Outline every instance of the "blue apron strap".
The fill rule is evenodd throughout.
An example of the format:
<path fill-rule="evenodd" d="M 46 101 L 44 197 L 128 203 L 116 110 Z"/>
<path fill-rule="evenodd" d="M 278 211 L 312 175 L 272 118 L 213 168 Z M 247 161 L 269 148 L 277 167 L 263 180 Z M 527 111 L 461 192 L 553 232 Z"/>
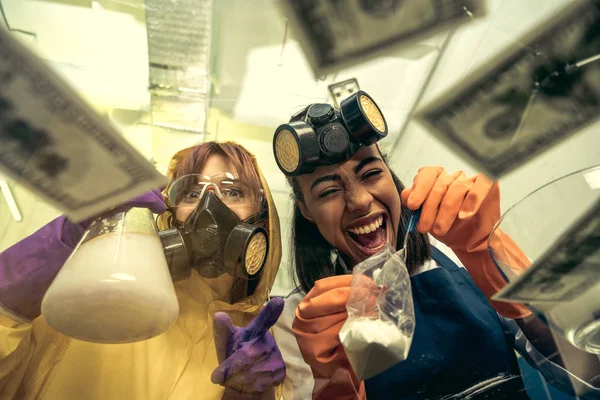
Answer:
<path fill-rule="evenodd" d="M 437 263 L 439 265 L 449 272 L 453 274 L 453 279 L 457 282 L 461 282 L 468 285 L 472 289 L 474 294 L 478 296 L 487 306 L 492 314 L 496 316 L 496 312 L 492 307 L 489 301 L 472 279 L 466 268 L 461 268 L 441 251 L 433 246 L 431 246 L 431 253 L 432 257 Z"/>
<path fill-rule="evenodd" d="M 430 246 L 432 258 L 442 267 L 450 272 L 454 272 L 460 269 L 460 267 L 456 265 L 453 261 L 442 252 L 434 246 Z"/>

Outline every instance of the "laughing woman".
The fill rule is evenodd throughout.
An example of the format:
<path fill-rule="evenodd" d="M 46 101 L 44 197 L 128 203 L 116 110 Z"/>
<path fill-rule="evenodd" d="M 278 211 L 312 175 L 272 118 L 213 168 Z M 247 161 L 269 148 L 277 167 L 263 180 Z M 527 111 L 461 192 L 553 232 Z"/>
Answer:
<path fill-rule="evenodd" d="M 424 167 L 416 175 L 413 186 L 407 189 L 390 169 L 377 144 L 387 133 L 387 126 L 378 108 L 366 93 L 360 92 L 343 101 L 339 111 L 327 104 L 313 104 L 292 117 L 290 123 L 281 125 L 274 134 L 274 147 L 277 163 L 290 182 L 295 197 L 291 247 L 300 288 L 306 295 L 297 308 L 293 328 L 304 359 L 310 366 L 315 380 L 313 398 L 435 399 L 464 392 L 483 381 L 495 379 L 493 387 L 484 394 L 489 398 L 527 399 L 514 349 L 519 350 L 527 361 L 536 366 L 548 380 L 563 391 L 585 393 L 593 399 L 600 393 L 590 383 L 599 372 L 597 359 L 581 353 L 581 371 L 565 371 L 549 330 L 521 304 L 492 303 L 487 299 L 505 284 L 486 251 L 487 235 L 500 216 L 499 186 L 482 176 L 466 177 L 461 171 L 448 176 L 441 167 Z M 420 208 L 422 212 L 415 235 L 409 240 L 407 266 L 410 273 L 416 321 L 416 328 L 408 358 L 380 374 L 363 382 L 357 382 L 339 339 L 339 332 L 347 317 L 345 305 L 350 295 L 353 267 L 388 245 L 401 249 L 408 212 Z M 450 247 L 467 268 L 460 268 L 428 242 L 428 233 Z M 510 239 L 506 236 L 496 238 L 526 267 L 528 260 Z"/>

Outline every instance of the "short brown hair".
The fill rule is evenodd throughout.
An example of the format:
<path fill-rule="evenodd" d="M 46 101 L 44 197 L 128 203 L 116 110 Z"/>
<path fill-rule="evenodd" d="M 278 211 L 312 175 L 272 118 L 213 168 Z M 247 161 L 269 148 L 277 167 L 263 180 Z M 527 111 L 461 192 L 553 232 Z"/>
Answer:
<path fill-rule="evenodd" d="M 181 150 L 174 155 L 170 161 L 167 173 L 168 183 L 164 191 L 165 195 L 172 183 L 177 179 L 186 175 L 198 173 L 203 169 L 208 159 L 213 155 L 220 155 L 228 159 L 239 175 L 240 180 L 246 184 L 253 191 L 252 195 L 257 199 L 261 199 L 261 191 L 262 187 L 260 179 L 255 167 L 255 157 L 242 146 L 233 142 L 226 142 L 220 143 L 211 141 Z M 160 229 L 172 228 L 172 214 L 168 211 L 160 216 L 158 221 Z"/>

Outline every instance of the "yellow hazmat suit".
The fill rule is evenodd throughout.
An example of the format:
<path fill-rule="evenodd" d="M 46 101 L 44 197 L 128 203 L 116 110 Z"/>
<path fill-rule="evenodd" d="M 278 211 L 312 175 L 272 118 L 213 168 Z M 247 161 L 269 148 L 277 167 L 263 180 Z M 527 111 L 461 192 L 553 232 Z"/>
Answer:
<path fill-rule="evenodd" d="M 220 399 L 225 388 L 211 383 L 210 378 L 212 372 L 218 365 L 213 338 L 212 315 L 219 311 L 227 312 L 236 326 L 246 326 L 261 310 L 275 279 L 281 257 L 281 248 L 279 219 L 267 183 L 254 160 L 263 187 L 269 210 L 269 253 L 257 287 L 252 295 L 233 305 L 217 300 L 215 293 L 194 270 L 190 279 L 175 284 L 180 310 L 180 316 L 167 332 L 154 338 L 136 343 L 111 345 L 90 343 L 68 338 L 50 328 L 42 316 L 28 323 L 0 314 L 0 399 L 62 399 L 111 400 L 115 399 L 138 400 L 188 400 Z M 179 153 L 172 162 L 177 163 L 186 149 Z"/>

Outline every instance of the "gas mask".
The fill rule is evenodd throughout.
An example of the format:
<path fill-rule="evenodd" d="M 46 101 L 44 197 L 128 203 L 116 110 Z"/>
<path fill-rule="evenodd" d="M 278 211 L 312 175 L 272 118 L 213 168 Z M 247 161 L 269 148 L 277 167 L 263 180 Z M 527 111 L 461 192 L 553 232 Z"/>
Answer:
<path fill-rule="evenodd" d="M 184 222 L 174 221 L 173 228 L 158 232 L 174 282 L 188 278 L 193 267 L 203 278 L 217 278 L 225 273 L 237 279 L 250 280 L 258 278 L 266 260 L 268 249 L 267 231 L 257 224 L 267 218 L 267 214 L 265 201 L 241 192 L 239 188 L 233 188 L 240 183 L 229 172 L 212 177 L 206 177 L 194 174 L 181 177 L 170 186 L 167 199 L 171 212 L 176 216 L 179 209 L 184 208 L 191 212 Z M 238 207 L 251 209 L 255 207 L 260 201 L 262 211 L 244 220 L 240 219 L 232 209 Z"/>
<path fill-rule="evenodd" d="M 299 120 L 280 125 L 275 132 L 273 140 L 273 149 L 276 161 L 281 171 L 288 176 L 295 176 L 312 173 L 318 166 L 336 164 L 344 161 L 351 157 L 362 146 L 369 146 L 387 136 L 388 128 L 385 120 L 380 110 L 370 96 L 363 91 L 358 91 L 342 101 L 339 110 L 328 104 L 313 104 L 291 118 Z"/>

